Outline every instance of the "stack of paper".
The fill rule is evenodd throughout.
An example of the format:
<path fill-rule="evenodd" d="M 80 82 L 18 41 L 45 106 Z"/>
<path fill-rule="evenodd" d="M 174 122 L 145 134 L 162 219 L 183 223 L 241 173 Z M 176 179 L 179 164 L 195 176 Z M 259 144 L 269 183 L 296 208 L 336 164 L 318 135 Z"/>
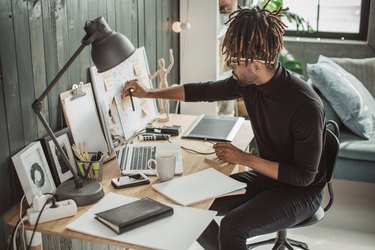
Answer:
<path fill-rule="evenodd" d="M 174 179 L 170 181 L 152 185 L 153 188 L 170 199 L 181 205 L 187 206 L 198 202 L 217 197 L 245 188 L 246 184 L 235 180 L 232 178 L 218 171 L 213 168 L 209 168 L 189 175 Z"/>

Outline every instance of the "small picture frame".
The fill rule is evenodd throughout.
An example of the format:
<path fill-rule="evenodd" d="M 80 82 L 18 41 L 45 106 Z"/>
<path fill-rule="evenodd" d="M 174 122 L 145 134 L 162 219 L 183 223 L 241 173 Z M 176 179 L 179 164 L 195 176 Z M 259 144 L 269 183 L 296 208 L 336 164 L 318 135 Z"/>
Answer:
<path fill-rule="evenodd" d="M 29 205 L 32 204 L 33 198 L 35 196 L 40 192 L 43 194 L 50 193 L 55 193 L 56 187 L 53 179 L 42 147 L 40 141 L 30 143 L 30 144 L 12 157 L 12 160 Z"/>
<path fill-rule="evenodd" d="M 47 136 L 41 140 L 43 148 L 44 148 L 51 171 L 54 179 L 57 186 L 60 184 L 73 177 L 73 175 L 61 157 L 59 152 L 51 137 Z M 72 136 L 69 127 L 65 128 L 55 133 L 56 138 L 69 160 L 70 164 L 73 168 L 73 169 L 77 174 L 77 170 L 74 155 L 71 146 L 73 142 Z"/>

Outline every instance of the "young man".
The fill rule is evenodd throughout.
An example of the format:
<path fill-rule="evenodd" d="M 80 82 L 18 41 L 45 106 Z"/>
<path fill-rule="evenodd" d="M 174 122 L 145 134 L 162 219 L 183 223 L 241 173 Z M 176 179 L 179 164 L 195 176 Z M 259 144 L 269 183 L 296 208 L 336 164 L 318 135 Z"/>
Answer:
<path fill-rule="evenodd" d="M 200 237 L 199 242 L 206 249 L 246 249 L 246 239 L 254 236 L 278 231 L 301 222 L 315 213 L 321 203 L 325 177 L 320 165 L 320 161 L 325 133 L 325 116 L 321 100 L 305 82 L 289 73 L 278 61 L 278 55 L 283 46 L 283 35 L 285 26 L 279 19 L 280 10 L 272 13 L 264 9 L 255 8 L 238 10 L 230 16 L 228 29 L 223 44 L 223 53 L 229 61 L 234 74 L 227 79 L 215 82 L 191 83 L 159 90 L 144 89 L 135 81 L 125 86 L 124 90 L 125 96 L 131 87 L 134 96 L 145 98 L 164 98 L 185 101 L 213 101 L 243 98 L 249 115 L 260 156 L 256 157 L 235 147 L 229 143 L 218 143 L 214 146 L 217 157 L 227 162 L 249 166 L 252 170 L 232 175 L 232 177 L 247 184 L 246 194 L 216 199 L 211 208 L 225 216 L 220 224 L 220 228 L 213 222 Z"/>

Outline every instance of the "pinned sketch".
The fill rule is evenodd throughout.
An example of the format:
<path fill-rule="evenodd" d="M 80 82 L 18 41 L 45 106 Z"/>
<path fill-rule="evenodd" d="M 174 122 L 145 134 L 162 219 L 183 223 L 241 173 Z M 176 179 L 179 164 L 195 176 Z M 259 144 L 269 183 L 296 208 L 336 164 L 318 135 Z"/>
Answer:
<path fill-rule="evenodd" d="M 94 92 L 100 112 L 100 116 L 105 132 L 106 138 L 109 143 L 112 150 L 124 146 L 125 142 L 146 126 L 146 124 L 156 119 L 157 113 L 157 107 L 154 99 L 142 99 L 133 97 L 135 110 L 133 112 L 131 101 L 129 96 L 123 98 L 122 93 L 124 85 L 129 81 L 135 79 L 145 88 L 152 88 L 152 83 L 149 77 L 149 70 L 144 46 L 136 50 L 131 57 L 115 67 L 103 73 L 98 73 L 95 66 L 90 67 L 90 73 L 93 84 Z"/>

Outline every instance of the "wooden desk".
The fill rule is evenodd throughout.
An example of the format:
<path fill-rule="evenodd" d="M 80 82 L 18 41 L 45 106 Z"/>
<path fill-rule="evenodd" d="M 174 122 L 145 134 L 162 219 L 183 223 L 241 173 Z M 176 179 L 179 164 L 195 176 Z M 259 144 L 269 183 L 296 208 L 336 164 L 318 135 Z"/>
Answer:
<path fill-rule="evenodd" d="M 150 177 L 151 185 L 147 185 L 132 187 L 118 190 L 113 188 L 110 182 L 112 178 L 118 177 L 121 175 L 116 158 L 104 165 L 102 182 L 105 193 L 113 192 L 135 197 L 149 197 L 159 201 L 174 204 L 174 202 L 163 196 L 152 189 L 151 184 L 158 183 L 157 177 Z M 129 248 L 134 248 L 141 249 L 133 245 L 96 237 L 72 231 L 65 228 L 66 225 L 72 222 L 92 206 L 86 206 L 84 207 L 79 207 L 77 215 L 75 216 L 44 223 L 38 225 L 36 231 L 52 235 L 91 241 L 99 243 Z M 228 175 L 233 171 L 235 164 L 224 164 L 216 163 L 216 158 L 215 154 L 209 155 L 210 156 L 190 153 L 185 150 L 182 151 L 183 157 L 184 171 L 183 175 L 187 175 L 207 168 L 212 166 L 224 173 Z M 171 141 L 179 144 L 184 147 L 196 150 L 202 152 L 213 152 L 212 143 L 201 141 L 203 140 L 183 139 L 179 136 L 175 137 L 171 137 Z M 237 147 L 245 150 L 253 136 L 252 130 L 249 122 L 245 121 L 234 139 L 232 143 Z M 171 115 L 171 120 L 161 125 L 181 125 L 183 133 L 196 118 L 196 116 L 182 115 Z M 15 226 L 18 221 L 19 209 L 14 209 L 6 215 L 5 220 L 10 226 Z M 214 199 L 210 199 L 190 206 L 192 207 L 208 209 Z M 33 226 L 25 224 L 25 228 L 29 230 L 33 230 Z M 179 176 L 173 177 L 178 178 Z"/>

